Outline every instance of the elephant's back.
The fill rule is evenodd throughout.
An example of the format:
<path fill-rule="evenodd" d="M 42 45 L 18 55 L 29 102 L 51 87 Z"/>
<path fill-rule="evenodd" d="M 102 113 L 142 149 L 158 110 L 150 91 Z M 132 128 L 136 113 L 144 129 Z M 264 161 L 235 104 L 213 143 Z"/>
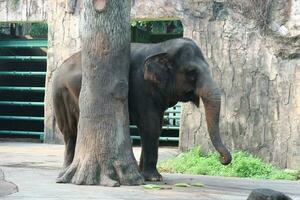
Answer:
<path fill-rule="evenodd" d="M 58 70 L 55 72 L 53 80 L 53 90 L 55 91 L 67 89 L 68 90 L 73 90 L 71 91 L 76 97 L 77 95 L 78 98 L 81 87 L 81 80 L 82 76 L 81 65 L 81 52 L 77 52 L 70 57 L 62 63 Z"/>

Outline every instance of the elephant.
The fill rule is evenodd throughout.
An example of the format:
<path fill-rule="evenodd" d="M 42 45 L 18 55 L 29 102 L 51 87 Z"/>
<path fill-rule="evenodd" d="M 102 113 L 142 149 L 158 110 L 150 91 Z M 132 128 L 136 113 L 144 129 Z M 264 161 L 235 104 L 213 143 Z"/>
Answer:
<path fill-rule="evenodd" d="M 158 156 L 159 137 L 162 130 L 163 114 L 166 109 L 173 106 L 178 102 L 192 102 L 199 108 L 200 98 L 204 105 L 208 131 L 211 140 L 214 147 L 220 154 L 220 162 L 225 165 L 231 163 L 231 154 L 222 142 L 219 131 L 219 119 L 221 98 L 220 91 L 217 85 L 213 80 L 211 76 L 209 66 L 205 60 L 201 51 L 193 40 L 186 38 L 170 39 L 160 43 L 151 44 L 131 43 L 131 50 L 129 80 L 129 92 L 128 96 L 130 124 L 137 125 L 141 140 L 142 147 L 139 165 L 142 174 L 146 180 L 153 181 L 161 181 L 162 177 L 156 167 Z M 69 166 L 73 160 L 76 143 L 77 127 L 79 116 L 79 109 L 78 102 L 81 85 L 81 51 L 66 59 L 53 77 L 53 88 L 52 90 L 55 116 L 58 126 L 64 137 L 65 147 L 65 154 L 63 168 Z"/>

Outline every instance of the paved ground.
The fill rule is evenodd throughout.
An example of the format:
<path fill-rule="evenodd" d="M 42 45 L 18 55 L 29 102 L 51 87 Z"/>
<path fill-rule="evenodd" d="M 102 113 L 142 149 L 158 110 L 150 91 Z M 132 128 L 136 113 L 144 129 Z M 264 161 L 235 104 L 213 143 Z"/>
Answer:
<path fill-rule="evenodd" d="M 7 195 L 12 194 L 18 191 L 18 187 L 14 184 L 11 182 L 5 180 L 5 178 L 4 174 L 0 168 L 0 197 L 6 196 Z"/>
<path fill-rule="evenodd" d="M 7 200 L 91 200 L 95 199 L 108 200 L 116 199 L 133 200 L 147 200 L 170 199 L 179 200 L 183 199 L 196 200 L 246 200 L 251 190 L 255 188 L 269 188 L 283 192 L 291 197 L 295 200 L 300 200 L 300 182 L 292 181 L 276 181 L 256 180 L 232 178 L 171 174 L 163 174 L 164 180 L 162 183 L 167 189 L 163 190 L 149 190 L 145 189 L 141 186 L 137 186 L 113 188 L 97 186 L 80 186 L 68 184 L 56 184 L 55 179 L 62 163 L 63 145 L 54 145 L 27 143 L 1 143 L 0 145 L 0 167 L 5 173 L 6 180 L 14 182 L 19 187 L 19 192 L 11 195 L 0 198 Z M 185 188 L 180 188 L 172 187 L 173 183 L 184 182 L 188 183 L 201 182 L 206 186 L 202 188 L 193 187 Z M 165 159 L 177 154 L 177 150 L 172 148 L 160 148 L 160 159 Z M 139 157 L 140 148 L 134 148 L 135 156 Z"/>

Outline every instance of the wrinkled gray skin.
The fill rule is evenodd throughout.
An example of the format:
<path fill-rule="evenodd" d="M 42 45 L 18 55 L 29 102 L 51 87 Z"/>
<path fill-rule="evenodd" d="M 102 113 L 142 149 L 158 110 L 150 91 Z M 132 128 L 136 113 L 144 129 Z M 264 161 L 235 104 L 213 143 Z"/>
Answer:
<path fill-rule="evenodd" d="M 185 102 L 191 101 L 198 107 L 200 98 L 204 104 L 208 130 L 213 145 L 220 154 L 220 162 L 225 165 L 231 163 L 231 157 L 230 153 L 222 143 L 219 133 L 219 116 L 221 99 L 219 90 L 216 84 L 211 77 L 209 67 L 197 45 L 190 39 L 182 38 L 180 39 L 174 39 L 155 44 L 131 44 L 131 57 L 129 81 L 129 102 L 130 120 L 131 124 L 137 125 L 141 138 L 142 150 L 140 160 L 140 168 L 142 173 L 146 180 L 155 181 L 159 181 L 163 179 L 156 169 L 158 154 L 159 137 L 162 129 L 163 114 L 166 109 L 175 105 L 178 101 Z M 76 142 L 78 117 L 79 117 L 78 99 L 81 86 L 81 53 L 75 54 L 65 61 L 55 75 L 53 82 L 53 89 L 54 107 L 56 120 L 61 131 L 64 136 L 66 147 L 65 151 L 64 168 L 70 165 L 73 159 Z"/>

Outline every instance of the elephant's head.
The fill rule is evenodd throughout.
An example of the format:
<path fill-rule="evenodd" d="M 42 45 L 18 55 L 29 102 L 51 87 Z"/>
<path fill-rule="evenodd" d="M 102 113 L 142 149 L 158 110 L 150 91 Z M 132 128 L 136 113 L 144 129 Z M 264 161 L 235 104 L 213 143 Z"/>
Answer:
<path fill-rule="evenodd" d="M 169 101 L 174 102 L 180 101 L 185 102 L 190 101 L 199 106 L 200 97 L 204 105 L 208 130 L 212 143 L 215 148 L 220 154 L 220 162 L 225 165 L 229 164 L 231 161 L 231 155 L 222 142 L 219 131 L 219 119 L 221 99 L 220 91 L 216 83 L 212 79 L 210 72 L 209 67 L 197 45 L 190 39 L 175 40 L 172 40 L 162 43 L 161 52 L 148 57 L 145 62 L 144 78 L 154 84 L 159 88 Z"/>

